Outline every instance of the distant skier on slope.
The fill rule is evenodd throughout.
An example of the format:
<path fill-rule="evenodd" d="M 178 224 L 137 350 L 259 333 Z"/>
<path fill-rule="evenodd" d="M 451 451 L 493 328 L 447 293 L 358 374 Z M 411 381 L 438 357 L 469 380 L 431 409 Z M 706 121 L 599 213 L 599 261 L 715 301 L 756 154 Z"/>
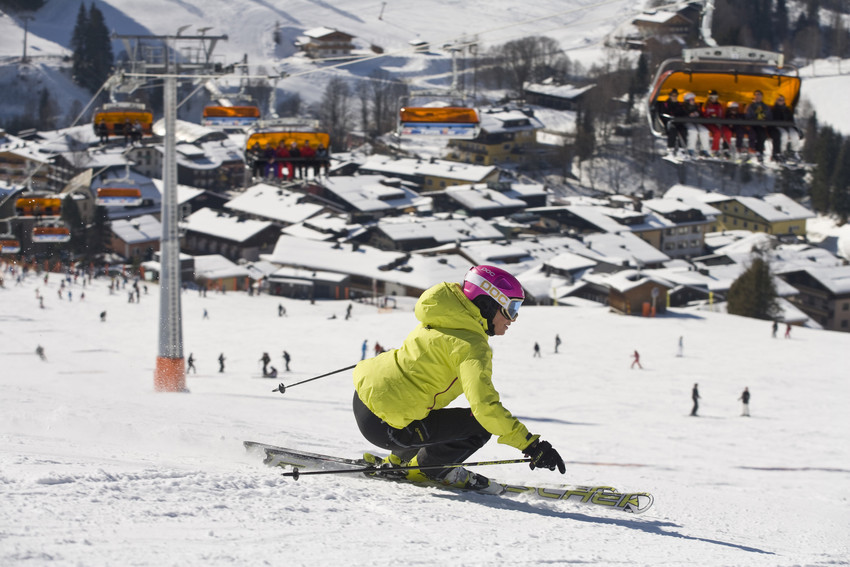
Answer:
<path fill-rule="evenodd" d="M 699 406 L 699 402 L 698 402 L 701 397 L 698 390 L 698 385 L 699 384 L 695 383 L 692 390 L 692 397 L 693 405 L 692 409 L 691 416 L 697 416 Z"/>
<path fill-rule="evenodd" d="M 352 401 L 355 418 L 364 437 L 377 446 L 392 451 L 392 455 L 380 464 L 422 466 L 463 462 L 495 435 L 501 443 L 515 447 L 532 459 L 530 466 L 565 472 L 565 462 L 551 445 L 533 434 L 500 403 L 499 396 L 492 383 L 492 351 L 488 343 L 488 336 L 504 335 L 518 314 L 524 295 L 521 285 L 511 274 L 494 266 L 477 266 L 468 271 L 463 284 L 443 282 L 425 291 L 416 303 L 415 314 L 420 323 L 408 336 L 401 347 L 358 363 L 353 373 L 356 392 Z M 489 479 L 460 467 L 414 471 L 406 476 L 413 478 L 426 477 L 448 485 L 485 491 L 490 488 Z M 471 408 L 445 408 L 463 393 Z"/>

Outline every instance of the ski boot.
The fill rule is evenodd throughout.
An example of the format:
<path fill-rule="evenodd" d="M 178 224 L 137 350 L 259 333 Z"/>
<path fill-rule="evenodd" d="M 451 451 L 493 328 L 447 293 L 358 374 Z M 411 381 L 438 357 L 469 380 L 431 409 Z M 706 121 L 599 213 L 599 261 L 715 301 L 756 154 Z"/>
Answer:
<path fill-rule="evenodd" d="M 453 467 L 439 482 L 448 486 L 487 493 L 497 494 L 502 492 L 502 488 L 496 484 L 492 484 L 488 478 L 482 475 L 470 471 L 463 467 Z"/>

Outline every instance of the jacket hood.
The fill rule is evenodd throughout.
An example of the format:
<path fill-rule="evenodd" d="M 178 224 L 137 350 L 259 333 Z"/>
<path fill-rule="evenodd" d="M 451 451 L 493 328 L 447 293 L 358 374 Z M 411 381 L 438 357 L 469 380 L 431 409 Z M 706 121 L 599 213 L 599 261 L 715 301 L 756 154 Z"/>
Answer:
<path fill-rule="evenodd" d="M 415 306 L 415 316 L 423 325 L 437 328 L 460 329 L 469 330 L 486 336 L 487 322 L 482 316 L 478 308 L 464 295 L 460 283 L 443 282 L 434 286 L 423 293 Z"/>

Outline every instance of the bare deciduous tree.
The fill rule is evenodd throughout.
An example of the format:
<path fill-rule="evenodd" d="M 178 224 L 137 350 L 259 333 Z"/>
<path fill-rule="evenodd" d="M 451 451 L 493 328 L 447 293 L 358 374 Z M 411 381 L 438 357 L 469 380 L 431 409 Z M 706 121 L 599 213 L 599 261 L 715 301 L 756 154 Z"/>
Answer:
<path fill-rule="evenodd" d="M 558 42 L 551 38 L 543 36 L 530 36 L 509 42 L 492 50 L 492 57 L 502 60 L 502 67 L 501 71 L 507 81 L 508 88 L 517 94 L 521 93 L 524 85 L 529 82 L 539 81 L 555 75 L 563 75 L 569 72 L 570 66 L 569 60 L 564 54 Z"/>
<path fill-rule="evenodd" d="M 342 77 L 333 77 L 328 83 L 322 98 L 319 109 L 319 117 L 324 129 L 329 133 L 332 147 L 339 148 L 343 147 L 343 143 L 351 129 L 352 121 L 350 106 L 351 90 L 347 82 Z"/>
<path fill-rule="evenodd" d="M 406 96 L 408 91 L 407 86 L 382 69 L 376 69 L 370 75 L 372 121 L 375 135 L 380 135 L 392 130 L 396 124 L 396 116 L 399 108 L 400 100 Z"/>

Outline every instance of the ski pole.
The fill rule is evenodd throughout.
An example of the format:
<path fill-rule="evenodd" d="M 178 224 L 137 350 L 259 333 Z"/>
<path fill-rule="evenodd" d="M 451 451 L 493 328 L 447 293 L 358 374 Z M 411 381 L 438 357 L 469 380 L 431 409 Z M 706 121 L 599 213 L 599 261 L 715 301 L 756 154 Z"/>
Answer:
<path fill-rule="evenodd" d="M 467 466 L 486 466 L 523 463 L 531 462 L 532 458 L 518 459 L 474 462 L 470 463 L 457 463 L 441 464 L 421 466 L 381 467 L 369 466 L 353 469 L 342 469 L 320 470 L 301 472 L 298 467 L 293 467 L 292 472 L 284 472 L 281 476 L 290 477 L 297 481 L 301 475 L 341 474 L 352 473 L 358 473 L 379 472 L 383 470 L 387 472 L 399 472 L 417 470 L 428 470 L 450 468 L 455 468 Z"/>
<path fill-rule="evenodd" d="M 282 383 L 280 383 L 278 387 L 272 390 L 272 392 L 280 392 L 281 394 L 285 393 L 286 389 L 301 384 L 309 382 L 331 375 L 352 369 L 356 366 L 356 364 L 347 367 L 336 370 L 311 378 L 307 379 L 291 384 L 287 386 Z"/>

